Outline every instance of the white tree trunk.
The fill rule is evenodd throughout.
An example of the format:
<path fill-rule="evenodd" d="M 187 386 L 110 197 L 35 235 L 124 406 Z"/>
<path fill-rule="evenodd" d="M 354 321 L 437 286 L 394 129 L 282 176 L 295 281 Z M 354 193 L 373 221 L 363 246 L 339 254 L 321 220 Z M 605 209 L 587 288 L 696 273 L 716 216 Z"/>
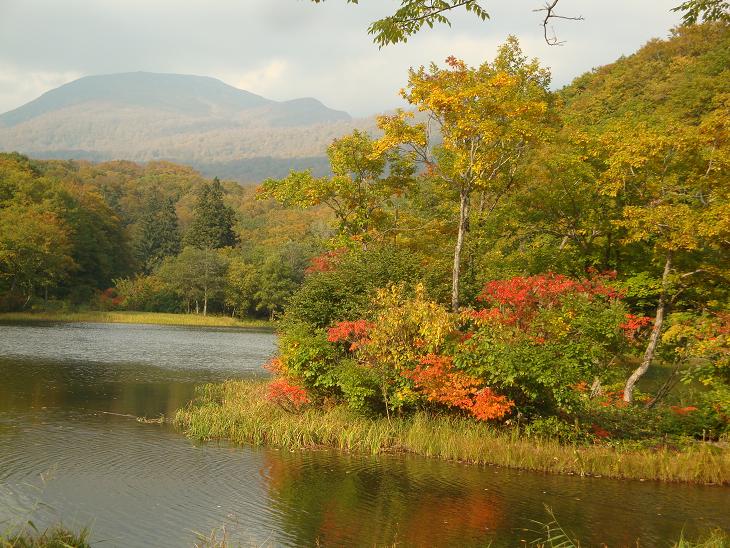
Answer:
<path fill-rule="evenodd" d="M 470 200 L 470 187 L 467 185 L 461 189 L 460 196 L 459 224 L 454 253 L 454 258 L 452 274 L 452 309 L 455 313 L 459 308 L 459 286 L 461 270 L 461 255 L 465 237 L 468 227 Z"/>
<path fill-rule="evenodd" d="M 641 365 L 634 371 L 627 381 L 625 386 L 623 398 L 625 402 L 629 403 L 633 401 L 633 392 L 636 384 L 649 368 L 653 359 L 660 337 L 665 314 L 667 301 L 668 279 L 671 269 L 672 256 L 670 251 L 667 255 L 662 278 L 662 286 L 653 327 Z"/>

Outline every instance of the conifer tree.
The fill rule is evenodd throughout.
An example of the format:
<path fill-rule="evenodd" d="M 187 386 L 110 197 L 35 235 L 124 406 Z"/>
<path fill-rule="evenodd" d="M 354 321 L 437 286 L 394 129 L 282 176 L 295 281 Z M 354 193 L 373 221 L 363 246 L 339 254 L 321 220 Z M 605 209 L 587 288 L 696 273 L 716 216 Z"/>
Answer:
<path fill-rule="evenodd" d="M 156 193 L 148 199 L 140 224 L 140 234 L 136 249 L 136 254 L 144 272 L 148 273 L 155 269 L 166 257 L 177 255 L 180 251 L 181 246 L 177 215 L 174 201 L 171 197 L 162 203 Z"/>
<path fill-rule="evenodd" d="M 233 229 L 234 219 L 234 211 L 224 203 L 223 198 L 224 191 L 218 177 L 210 185 L 204 184 L 201 188 L 194 210 L 194 218 L 185 236 L 185 245 L 196 247 L 200 249 L 216 249 L 233 246 L 237 243 L 237 237 Z"/>

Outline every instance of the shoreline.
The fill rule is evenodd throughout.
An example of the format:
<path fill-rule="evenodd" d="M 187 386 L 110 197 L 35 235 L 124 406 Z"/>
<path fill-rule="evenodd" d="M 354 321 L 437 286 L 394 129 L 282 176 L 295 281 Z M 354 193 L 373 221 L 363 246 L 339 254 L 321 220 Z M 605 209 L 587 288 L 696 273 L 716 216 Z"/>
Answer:
<path fill-rule="evenodd" d="M 200 441 L 224 440 L 236 445 L 267 445 L 291 450 L 329 448 L 347 452 L 373 455 L 406 453 L 463 463 L 500 466 L 537 472 L 643 481 L 679 482 L 723 486 L 730 485 L 730 450 L 702 443 L 684 450 L 676 450 L 665 448 L 621 449 L 607 445 L 565 445 L 553 440 L 520 436 L 518 431 L 500 431 L 488 425 L 459 417 L 418 414 L 408 418 L 387 419 L 362 417 L 340 406 L 323 409 L 309 408 L 298 414 L 292 414 L 267 401 L 265 395 L 267 380 L 236 380 L 201 386 L 197 399 L 176 413 L 173 424 L 189 438 Z"/>
<path fill-rule="evenodd" d="M 226 316 L 166 313 L 121 311 L 87 311 L 85 312 L 8 312 L 0 313 L 0 322 L 14 323 L 33 322 L 92 323 L 116 323 L 177 326 L 220 327 L 245 328 L 251 328 L 273 330 L 272 322 L 265 320 L 240 320 Z"/>

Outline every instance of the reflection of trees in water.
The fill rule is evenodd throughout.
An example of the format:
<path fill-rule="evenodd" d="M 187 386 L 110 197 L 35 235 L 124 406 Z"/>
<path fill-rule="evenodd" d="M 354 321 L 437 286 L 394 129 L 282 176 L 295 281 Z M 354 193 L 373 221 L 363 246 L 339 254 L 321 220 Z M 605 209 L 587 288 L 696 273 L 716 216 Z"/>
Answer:
<path fill-rule="evenodd" d="M 268 480 L 269 494 L 283 521 L 282 528 L 302 544 L 311 544 L 317 540 L 324 545 L 382 545 L 397 542 L 407 545 L 483 545 L 492 532 L 503 525 L 503 501 L 500 495 L 469 484 L 457 483 L 455 478 L 443 478 L 429 470 L 430 463 L 405 460 L 388 464 L 387 460 L 379 462 L 328 453 L 305 453 L 283 454 L 268 450 L 265 455 L 265 474 Z"/>
<path fill-rule="evenodd" d="M 468 466 L 414 457 L 361 457 L 325 451 L 296 452 L 265 450 L 263 474 L 270 498 L 284 535 L 301 545 L 311 545 L 318 540 L 323 546 L 344 545 L 382 546 L 396 543 L 406 546 L 484 546 L 492 539 L 499 546 L 518 546 L 521 539 L 534 540 L 539 536 L 537 521 L 550 521 L 543 505 L 551 506 L 558 521 L 586 545 L 635 546 L 638 539 L 642 545 L 651 546 L 676 541 L 684 529 L 686 537 L 696 538 L 709 528 L 730 526 L 725 510 L 730 502 L 730 493 L 718 487 L 584 478 L 524 472 L 493 467 Z"/>
<path fill-rule="evenodd" d="M 0 360 L 0 375 L 4 379 L 0 386 L 0 411 L 19 411 L 31 409 L 83 409 L 151 417 L 163 414 L 170 416 L 193 397 L 194 386 L 192 381 L 163 380 L 171 375 L 169 371 L 147 366 L 139 370 L 120 365 L 44 363 Z M 150 377 L 157 380 L 148 381 Z"/>

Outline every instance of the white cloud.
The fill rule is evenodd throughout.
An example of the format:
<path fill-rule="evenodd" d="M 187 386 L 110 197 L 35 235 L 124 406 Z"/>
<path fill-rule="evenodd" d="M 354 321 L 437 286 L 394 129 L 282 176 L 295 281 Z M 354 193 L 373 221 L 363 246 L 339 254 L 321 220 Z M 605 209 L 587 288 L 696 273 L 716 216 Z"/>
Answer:
<path fill-rule="evenodd" d="M 287 85 L 287 77 L 290 73 L 289 64 L 286 60 L 280 59 L 273 59 L 262 66 L 245 72 L 241 74 L 224 74 L 220 75 L 220 79 L 236 87 L 274 99 L 286 99 L 290 97 L 277 97 L 279 91 Z"/>

